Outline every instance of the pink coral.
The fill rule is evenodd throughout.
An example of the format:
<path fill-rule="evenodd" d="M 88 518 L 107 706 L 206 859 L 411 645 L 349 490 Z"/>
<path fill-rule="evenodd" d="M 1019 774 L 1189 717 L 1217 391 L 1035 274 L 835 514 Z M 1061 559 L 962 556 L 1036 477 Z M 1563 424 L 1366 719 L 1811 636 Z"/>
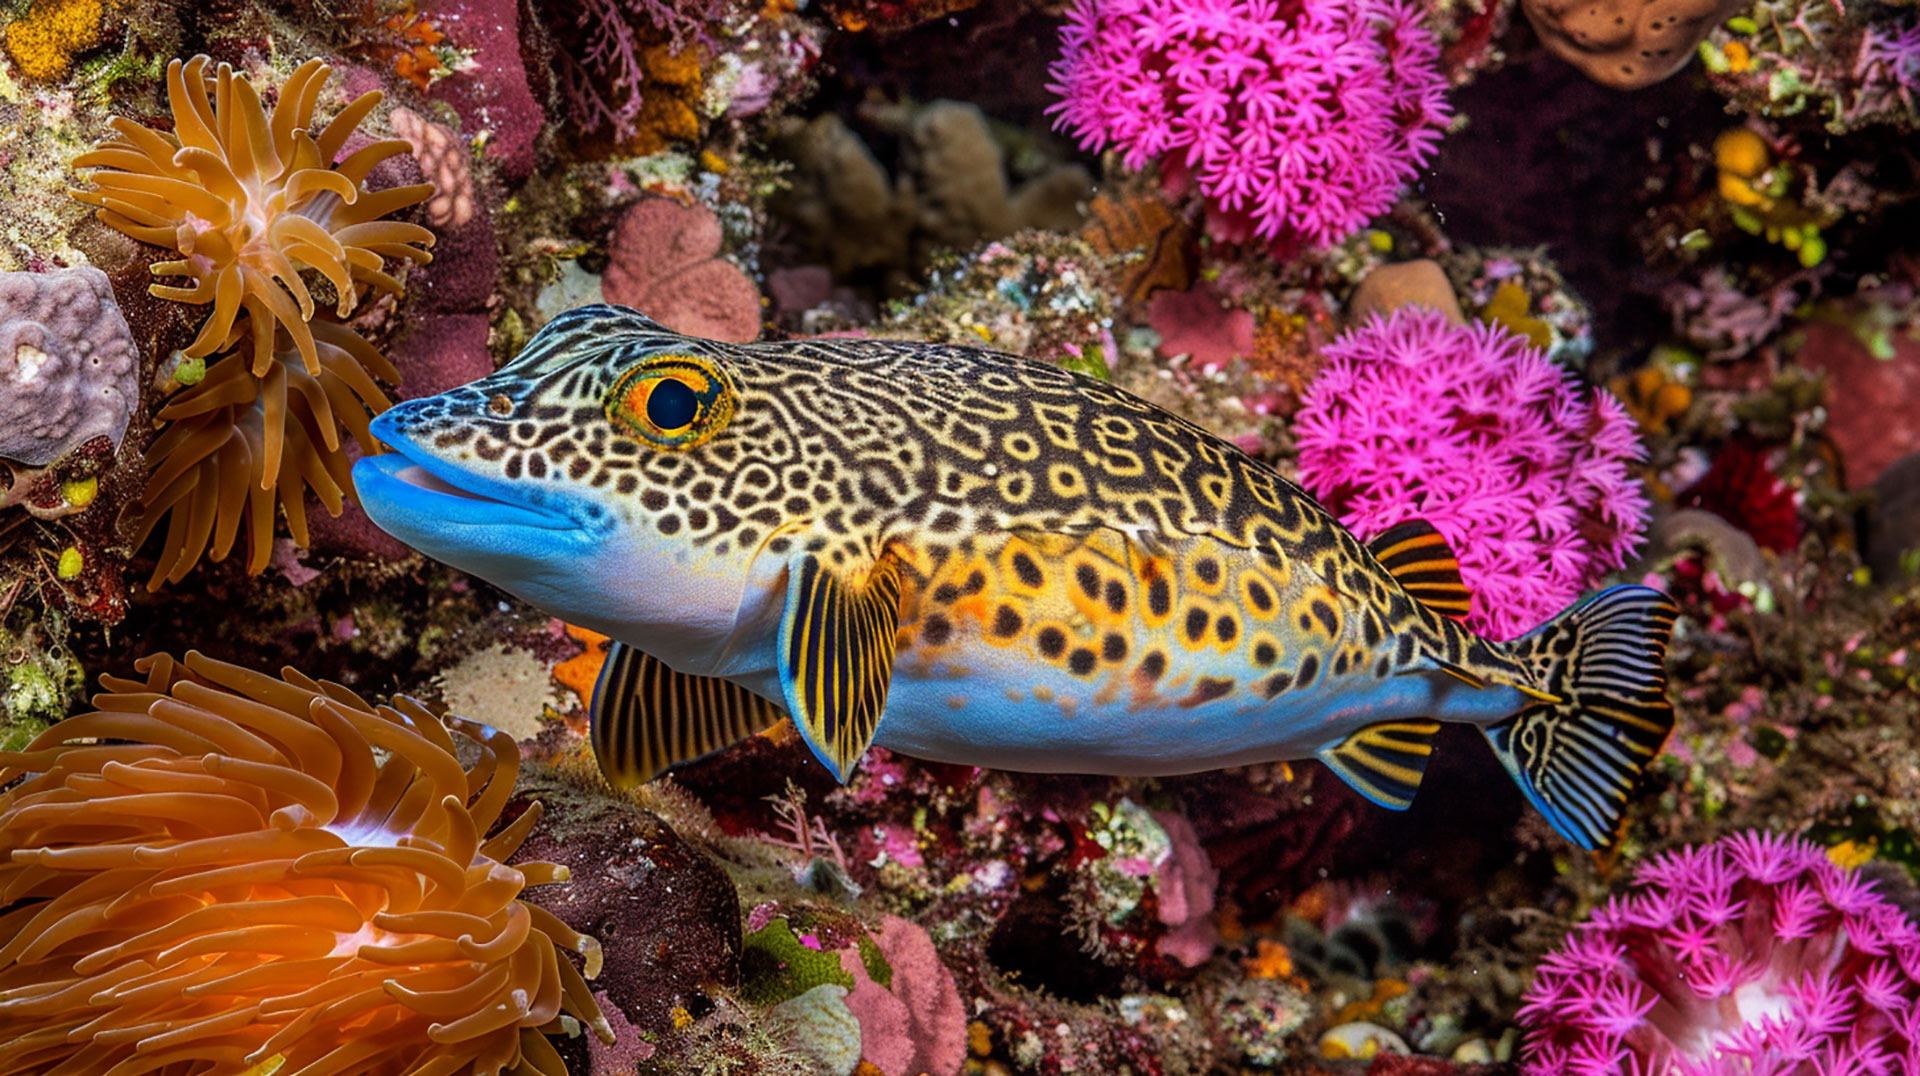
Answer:
<path fill-rule="evenodd" d="M 1454 548 L 1473 602 L 1468 624 L 1495 637 L 1509 638 L 1549 618 L 1634 553 L 1644 528 L 1649 502 L 1627 466 L 1644 455 L 1633 422 L 1613 395 L 1582 392 L 1573 378 L 1520 338 L 1493 324 L 1455 326 L 1436 310 L 1406 306 L 1349 331 L 1324 350 L 1325 366 L 1306 394 L 1296 422 L 1300 482 L 1363 539 L 1416 516 L 1430 521 Z"/>
<path fill-rule="evenodd" d="M 1518 1019 L 1528 1030 L 1526 1076 L 1599 1076 L 1616 1072 L 1642 1076 L 1860 1076 L 1920 1072 L 1920 930 L 1858 873 L 1835 866 L 1818 846 L 1804 840 L 1750 831 L 1710 845 L 1669 852 L 1642 865 L 1639 892 L 1609 901 L 1542 962 Z"/>
<path fill-rule="evenodd" d="M 1171 852 L 1155 871 L 1154 884 L 1159 919 L 1168 929 L 1157 944 L 1158 952 L 1187 967 L 1198 967 L 1210 958 L 1220 936 L 1212 917 L 1220 873 L 1212 864 L 1191 821 L 1182 813 L 1154 810 L 1153 816 L 1167 834 Z"/>
<path fill-rule="evenodd" d="M 1401 0 L 1088 0 L 1076 0 L 1062 31 L 1063 55 L 1050 69 L 1057 121 L 1095 152 L 1114 147 L 1130 169 L 1160 157 L 1167 184 L 1179 192 L 1196 186 L 1209 204 L 1209 228 L 1217 238 L 1235 241 L 1257 238 L 1284 252 L 1300 242 L 1323 245 L 1340 241 L 1390 206 L 1398 190 L 1431 157 L 1450 114 L 1436 45 L 1416 5 Z"/>
<path fill-rule="evenodd" d="M 429 222 L 440 227 L 459 227 L 474 216 L 475 191 L 465 144 L 456 134 L 443 125 L 429 120 L 411 109 L 398 107 L 391 112 L 390 121 L 396 133 L 410 144 L 413 155 L 427 179 L 433 184 L 434 192 L 424 206 Z"/>
<path fill-rule="evenodd" d="M 861 1057 L 886 1076 L 954 1076 L 967 1056 L 967 1012 L 952 975 L 941 960 L 926 930 L 897 916 L 887 916 L 873 936 L 890 972 L 887 984 L 875 982 L 857 947 L 840 951 L 840 967 L 855 979 L 855 986 L 843 1000 L 861 1028 Z"/>
<path fill-rule="evenodd" d="M 752 342 L 760 330 L 760 293 L 750 277 L 720 256 L 722 230 L 716 214 L 700 206 L 686 206 L 665 198 L 647 198 L 635 204 L 620 219 L 609 242 L 610 261 L 603 280 L 603 293 L 610 302 L 630 306 L 674 331 L 733 342 Z"/>

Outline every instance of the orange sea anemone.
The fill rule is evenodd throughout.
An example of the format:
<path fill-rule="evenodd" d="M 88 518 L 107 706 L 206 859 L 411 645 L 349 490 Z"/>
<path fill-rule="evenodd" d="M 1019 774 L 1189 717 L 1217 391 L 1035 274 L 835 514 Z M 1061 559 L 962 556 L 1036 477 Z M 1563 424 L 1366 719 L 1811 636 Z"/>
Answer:
<path fill-rule="evenodd" d="M 172 399 L 155 417 L 168 425 L 146 450 L 151 473 L 140 499 L 142 518 L 135 545 L 143 544 L 163 517 L 170 520 L 148 588 L 181 580 L 207 550 L 215 562 L 225 559 L 244 525 L 248 535 L 247 571 L 259 573 L 271 558 L 276 496 L 296 545 L 309 544 L 303 491 L 310 486 L 328 512 L 337 516 L 352 489 L 349 463 L 342 450 L 341 429 L 347 430 L 366 454 L 379 449 L 369 430 L 370 413 L 384 411 L 392 403 L 373 378 L 397 381 L 398 373 L 378 351 L 346 327 L 324 319 L 311 323 L 320 373 L 310 375 L 287 346 L 263 377 L 255 377 L 243 363 L 227 362 L 212 365 L 203 381 Z"/>
<path fill-rule="evenodd" d="M 597 972 L 599 946 L 520 897 L 525 887 L 566 881 L 566 868 L 546 863 L 505 864 L 538 822 L 537 804 L 485 840 L 513 792 L 519 755 L 508 735 L 458 718 L 441 718 L 409 698 L 375 708 L 337 684 L 315 682 L 288 668 L 277 678 L 189 653 L 181 664 L 163 653 L 136 663 L 146 681 L 106 678 L 93 711 L 60 721 L 21 752 L 1 754 L 0 813 L 0 1027 L 7 1028 L 0 1075 L 221 1076 L 259 1069 L 281 1076 L 460 1076 L 471 1073 L 565 1076 L 560 1056 L 546 1038 L 582 1020 L 607 1042 L 612 1036 L 579 972 L 557 946 L 585 955 L 588 976 Z"/>
<path fill-rule="evenodd" d="M 223 62 L 208 78 L 209 57 L 203 55 L 168 64 L 168 95 L 177 133 L 165 135 L 118 116 L 108 122 L 118 134 L 74 160 L 75 167 L 92 168 L 92 189 L 73 192 L 106 224 L 146 243 L 175 248 L 183 258 L 153 265 L 154 275 L 192 278 L 192 287 L 151 286 L 154 296 L 215 307 L 185 355 L 206 357 L 237 343 L 236 320 L 242 310 L 251 315 L 253 373 L 263 376 L 274 356 L 272 325 L 287 331 L 311 373 L 319 373 L 315 342 L 308 326 L 316 305 L 301 270 L 312 269 L 334 289 L 337 315 L 345 319 L 359 301 L 359 282 L 397 293 L 402 286 L 382 268 L 387 257 L 428 263 L 434 235 L 423 226 L 379 218 L 432 196 L 431 183 L 368 191 L 363 185 L 372 166 L 411 147 L 403 139 L 376 140 L 333 164 L 355 129 L 384 98 L 372 90 L 347 105 L 315 135 L 312 114 L 332 68 L 317 59 L 306 62 L 287 80 L 270 115 L 255 89 Z"/>
<path fill-rule="evenodd" d="M 362 284 L 397 293 L 402 285 L 385 268 L 389 259 L 426 263 L 434 235 L 419 224 L 380 219 L 434 195 L 431 183 L 370 191 L 363 185 L 375 164 L 411 149 L 404 139 L 375 140 L 334 163 L 359 125 L 383 99 L 379 91 L 362 94 L 315 133 L 314 110 L 332 69 L 312 59 L 291 74 L 269 114 L 256 90 L 227 65 L 198 56 L 169 64 L 167 84 L 176 133 L 160 133 L 121 117 L 109 121 L 116 134 L 73 162 L 91 171 L 91 189 L 74 192 L 103 222 L 144 242 L 176 249 L 183 257 L 154 264 L 156 276 L 189 278 L 192 286 L 152 285 L 154 296 L 213 307 L 185 354 L 191 360 L 245 348 L 251 362 L 213 361 L 206 379 L 169 404 L 156 418 L 173 423 L 147 451 L 152 477 L 140 502 L 142 543 L 163 516 L 172 516 L 150 589 L 182 579 L 206 551 L 223 560 L 245 522 L 249 532 L 248 572 L 259 573 L 269 561 L 276 495 L 297 543 L 307 544 L 303 492 L 309 485 L 334 516 L 352 492 L 338 431 L 350 430 L 366 452 L 378 449 L 365 432 L 369 416 L 391 405 L 373 379 L 398 380 L 397 370 L 341 322 L 359 304 Z M 330 288 L 334 313 L 315 310 Z M 250 386 L 235 365 L 260 381 Z"/>

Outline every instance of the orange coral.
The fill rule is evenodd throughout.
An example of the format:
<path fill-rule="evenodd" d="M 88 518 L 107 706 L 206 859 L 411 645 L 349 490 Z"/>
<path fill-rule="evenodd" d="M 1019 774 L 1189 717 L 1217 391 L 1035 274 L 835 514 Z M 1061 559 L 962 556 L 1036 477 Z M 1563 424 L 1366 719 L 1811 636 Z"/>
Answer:
<path fill-rule="evenodd" d="M 547 863 L 506 864 L 541 816 L 536 805 L 486 839 L 512 794 L 520 753 L 506 734 L 456 718 L 442 718 L 409 698 L 374 707 L 337 684 L 317 683 L 288 668 L 277 678 L 189 653 L 183 664 L 162 653 L 137 662 L 145 681 L 105 677 L 95 710 L 58 722 L 21 752 L 1 754 L 0 820 L 0 1009 L 10 1030 L 0 1076 L 66 1072 L 224 1076 L 262 1067 L 283 1076 L 458 1076 L 470 1073 L 565 1076 L 561 1058 L 543 1036 L 559 1031 L 563 1012 L 587 1021 L 605 1041 L 612 1036 L 582 976 L 556 947 L 580 951 L 595 974 L 599 945 L 520 897 L 526 887 L 567 881 L 566 868 Z M 479 762 L 465 769 L 452 731 Z"/>
<path fill-rule="evenodd" d="M 163 134 L 120 117 L 109 121 L 116 134 L 73 162 L 92 171 L 90 189 L 73 192 L 105 223 L 147 243 L 173 248 L 183 257 L 154 264 L 154 275 L 188 277 L 192 286 L 152 285 L 157 297 L 213 307 L 185 356 L 198 359 L 245 346 L 251 362 L 214 363 L 206 379 L 159 413 L 161 422 L 179 422 L 156 439 L 146 455 L 153 474 L 143 497 L 142 541 L 168 513 L 173 516 L 150 588 L 181 579 L 207 551 L 222 560 L 250 517 L 248 571 L 258 573 L 269 561 L 276 489 L 296 541 L 306 544 L 302 484 L 313 488 L 333 515 L 352 492 L 338 430 L 347 428 L 368 452 L 378 448 L 366 433 L 368 418 L 391 404 L 372 379 L 397 380 L 397 372 L 368 343 L 315 308 L 330 289 L 336 319 L 351 316 L 366 286 L 397 293 L 402 285 L 386 269 L 387 258 L 428 263 L 434 235 L 421 225 L 381 218 L 433 196 L 431 183 L 368 191 L 364 181 L 375 164 L 411 148 L 404 139 L 377 140 L 335 162 L 354 132 L 383 98 L 379 91 L 362 94 L 315 134 L 314 110 L 332 69 L 312 59 L 291 74 L 270 113 L 253 87 L 227 66 L 201 56 L 168 67 L 168 94 L 177 133 Z"/>
<path fill-rule="evenodd" d="M 411 147 L 399 138 L 374 142 L 333 164 L 351 134 L 384 97 L 378 90 L 364 94 L 340 111 L 317 136 L 311 131 L 314 108 L 332 69 L 318 59 L 306 62 L 288 79 L 271 114 L 266 113 L 256 90 L 223 62 L 209 79 L 203 54 L 168 66 L 168 93 L 177 135 L 161 134 L 119 116 L 108 122 L 118 134 L 74 160 L 75 167 L 92 168 L 93 189 L 73 192 L 106 224 L 147 243 L 175 248 L 183 258 L 153 265 L 154 275 L 189 277 L 193 287 L 151 286 L 155 296 L 190 303 L 214 303 L 213 312 L 184 354 L 197 359 L 235 345 L 240 312 L 252 318 L 253 373 L 264 376 L 273 356 L 273 325 L 289 333 L 311 374 L 320 373 L 310 322 L 316 306 L 301 271 L 312 268 L 334 288 L 338 317 L 352 314 L 362 282 L 399 294 L 402 285 L 382 268 L 387 256 L 426 264 L 434 235 L 423 226 L 379 218 L 432 196 L 430 183 L 368 191 L 362 186 L 372 166 Z"/>
<path fill-rule="evenodd" d="M 72 56 L 99 43 L 104 6 L 101 0 L 38 0 L 28 11 L 6 27 L 5 49 L 27 79 L 39 82 L 54 82 L 65 78 L 70 70 Z"/>

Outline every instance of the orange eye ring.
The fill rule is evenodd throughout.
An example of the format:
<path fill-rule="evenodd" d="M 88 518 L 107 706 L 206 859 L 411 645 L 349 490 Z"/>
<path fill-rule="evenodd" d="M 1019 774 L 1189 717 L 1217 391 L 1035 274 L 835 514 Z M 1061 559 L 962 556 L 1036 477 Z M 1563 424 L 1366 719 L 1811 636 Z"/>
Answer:
<path fill-rule="evenodd" d="M 690 355 L 656 356 L 620 375 L 605 398 L 605 413 L 618 429 L 656 447 L 672 451 L 685 451 L 704 443 L 726 426 L 734 412 L 736 394 L 728 377 L 707 360 Z"/>

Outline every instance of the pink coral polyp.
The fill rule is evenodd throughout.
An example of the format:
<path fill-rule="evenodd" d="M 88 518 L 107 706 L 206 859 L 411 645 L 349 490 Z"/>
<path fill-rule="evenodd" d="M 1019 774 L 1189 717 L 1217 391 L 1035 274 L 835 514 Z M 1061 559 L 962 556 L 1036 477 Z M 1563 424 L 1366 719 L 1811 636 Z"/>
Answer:
<path fill-rule="evenodd" d="M 1094 152 L 1112 148 L 1135 170 L 1160 157 L 1165 180 L 1177 192 L 1196 187 L 1209 203 L 1209 228 L 1217 238 L 1241 242 L 1255 237 L 1279 250 L 1339 242 L 1390 206 L 1399 189 L 1431 157 L 1450 114 L 1436 46 L 1416 6 L 1401 0 L 1077 0 L 1062 29 L 1062 56 L 1050 69 L 1057 121 Z"/>
<path fill-rule="evenodd" d="M 1324 350 L 1325 366 L 1308 390 L 1295 422 L 1299 481 L 1356 533 L 1367 539 L 1411 518 L 1425 518 L 1450 542 L 1473 600 L 1468 624 L 1497 638 L 1509 638 L 1544 622 L 1635 552 L 1649 503 L 1627 466 L 1644 455 L 1632 420 L 1611 394 L 1582 392 L 1573 378 L 1520 338 L 1494 325 L 1454 326 L 1440 311 L 1405 306 L 1349 331 Z"/>
<path fill-rule="evenodd" d="M 1518 1017 L 1528 1030 L 1526 1076 L 1834 1076 L 1920 1073 L 1920 930 L 1856 872 L 1837 867 L 1818 846 L 1803 840 L 1753 832 L 1660 856 L 1641 867 L 1639 891 L 1606 904 L 1543 961 Z"/>

